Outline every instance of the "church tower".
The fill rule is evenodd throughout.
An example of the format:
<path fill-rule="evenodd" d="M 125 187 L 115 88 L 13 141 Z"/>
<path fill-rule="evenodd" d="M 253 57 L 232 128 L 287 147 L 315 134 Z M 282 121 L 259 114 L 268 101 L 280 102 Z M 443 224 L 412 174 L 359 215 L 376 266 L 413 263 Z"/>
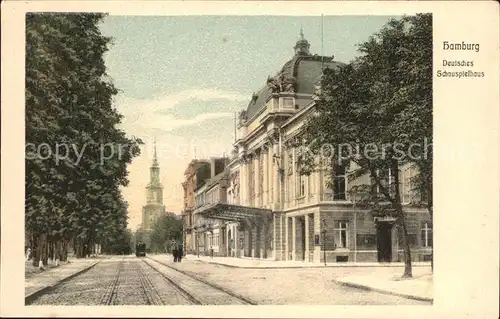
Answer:
<path fill-rule="evenodd" d="M 146 230 L 150 230 L 158 218 L 165 213 L 165 207 L 163 204 L 163 187 L 160 182 L 160 170 L 159 163 L 157 157 L 156 144 L 156 140 L 154 143 L 154 154 L 152 166 L 150 168 L 150 181 L 146 187 L 146 204 L 143 208 L 142 217 L 142 228 Z"/>

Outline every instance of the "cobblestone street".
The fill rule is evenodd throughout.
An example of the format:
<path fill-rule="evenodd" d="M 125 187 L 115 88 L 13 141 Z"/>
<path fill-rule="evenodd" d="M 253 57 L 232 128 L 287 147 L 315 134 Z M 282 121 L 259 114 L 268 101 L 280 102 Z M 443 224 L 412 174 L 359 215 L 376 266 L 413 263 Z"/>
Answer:
<path fill-rule="evenodd" d="M 187 305 L 191 304 L 212 305 L 244 305 L 261 304 L 276 305 L 299 304 L 334 305 L 427 305 L 431 303 L 354 288 L 347 287 L 337 284 L 333 280 L 340 277 L 368 271 L 382 271 L 371 267 L 356 268 L 352 267 L 276 269 L 253 269 L 231 268 L 225 266 L 201 262 L 192 257 L 184 260 L 180 263 L 174 263 L 170 255 L 152 255 L 151 257 L 139 258 L 132 256 L 116 256 L 103 260 L 88 270 L 84 271 L 65 281 L 53 284 L 48 288 L 37 293 L 28 304 L 37 305 Z M 26 280 L 31 283 L 36 282 L 39 275 L 32 275 Z"/>

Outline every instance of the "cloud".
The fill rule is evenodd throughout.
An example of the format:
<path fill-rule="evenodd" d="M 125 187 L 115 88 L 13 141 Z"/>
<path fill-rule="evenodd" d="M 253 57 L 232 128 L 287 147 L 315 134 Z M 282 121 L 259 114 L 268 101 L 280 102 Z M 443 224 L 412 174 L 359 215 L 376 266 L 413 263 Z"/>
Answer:
<path fill-rule="evenodd" d="M 218 112 L 209 112 L 198 114 L 193 117 L 188 117 L 184 116 L 180 117 L 162 111 L 182 106 L 183 103 L 195 99 L 200 103 L 212 101 L 224 101 L 224 104 L 233 103 L 241 103 L 249 98 L 239 92 L 225 91 L 214 89 L 202 89 L 200 90 L 187 90 L 168 95 L 147 100 L 143 100 L 128 98 L 120 95 L 115 99 L 115 104 L 118 110 L 124 117 L 122 127 L 131 134 L 139 135 L 146 135 L 156 130 L 167 132 L 183 127 L 195 125 L 208 120 L 233 117 L 235 115 L 231 112 L 224 112 L 219 109 Z M 173 114 L 181 115 L 182 110 Z"/>
<path fill-rule="evenodd" d="M 193 89 L 191 90 L 186 90 L 168 95 L 154 98 L 147 100 L 142 100 L 129 98 L 119 95 L 116 100 L 117 106 L 124 115 L 126 113 L 131 114 L 131 113 L 135 114 L 144 112 L 145 107 L 149 113 L 157 112 L 157 111 L 175 107 L 186 101 L 194 99 L 202 101 L 221 100 L 225 100 L 237 102 L 248 101 L 249 97 L 238 92 L 225 91 L 214 89 L 201 89 L 197 90 Z"/>
<path fill-rule="evenodd" d="M 130 227 L 134 229 L 141 219 L 141 211 L 146 199 L 144 189 L 149 180 L 148 170 L 152 160 L 153 148 L 152 140 L 155 136 L 157 143 L 157 151 L 161 168 L 161 180 L 165 188 L 164 201 L 168 210 L 179 212 L 182 208 L 182 188 L 183 172 L 194 155 L 205 157 L 219 155 L 231 149 L 234 112 L 236 105 L 241 105 L 248 100 L 248 97 L 238 92 L 226 91 L 215 89 L 204 89 L 200 90 L 188 90 L 160 97 L 142 100 L 129 98 L 122 94 L 118 95 L 115 100 L 115 105 L 117 109 L 124 117 L 120 126 L 129 136 L 134 135 L 141 138 L 146 143 L 142 149 L 141 156 L 135 159 L 132 164 L 128 167 L 130 184 L 123 191 L 125 197 L 129 204 Z M 227 127 L 220 127 L 227 121 Z M 230 134 L 224 134 L 227 130 Z"/>

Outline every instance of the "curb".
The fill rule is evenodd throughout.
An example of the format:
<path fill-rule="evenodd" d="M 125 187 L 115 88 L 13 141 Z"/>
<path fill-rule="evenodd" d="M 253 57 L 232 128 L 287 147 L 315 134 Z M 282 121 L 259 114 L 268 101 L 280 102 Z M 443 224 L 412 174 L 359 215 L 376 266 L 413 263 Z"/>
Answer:
<path fill-rule="evenodd" d="M 44 294 L 60 284 L 73 278 L 76 276 L 81 274 L 89 270 L 102 261 L 100 260 L 99 260 L 89 266 L 79 270 L 72 274 L 66 277 L 51 285 L 39 288 L 39 289 L 27 295 L 25 295 L 25 306 L 30 304 L 34 301 L 40 296 Z"/>
<path fill-rule="evenodd" d="M 197 259 L 195 261 L 203 263 L 219 265 L 224 266 L 230 268 L 253 269 L 299 269 L 322 268 L 346 268 L 353 267 L 351 268 L 362 267 L 382 268 L 405 267 L 402 265 L 387 266 L 377 265 L 344 265 L 340 266 L 328 265 L 327 266 L 323 265 L 298 266 L 266 266 L 262 267 L 252 266 L 241 266 L 231 265 L 213 261 L 206 261 Z M 429 267 L 429 265 L 412 265 L 412 267 Z"/>
<path fill-rule="evenodd" d="M 354 288 L 360 289 L 368 291 L 372 291 L 388 295 L 392 295 L 408 299 L 427 302 L 432 302 L 433 304 L 433 298 L 430 298 L 418 296 L 399 293 L 397 293 L 385 290 L 375 288 L 363 285 L 345 282 L 340 281 L 336 280 L 331 281 L 339 285 Z"/>

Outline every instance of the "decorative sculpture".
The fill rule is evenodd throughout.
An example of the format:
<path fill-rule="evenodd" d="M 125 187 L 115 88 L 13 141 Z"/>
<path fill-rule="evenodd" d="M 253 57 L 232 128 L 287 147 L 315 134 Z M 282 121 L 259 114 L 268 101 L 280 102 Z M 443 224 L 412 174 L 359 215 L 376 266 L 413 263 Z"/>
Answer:
<path fill-rule="evenodd" d="M 246 110 L 244 110 L 239 113 L 239 123 L 242 124 L 246 122 L 247 120 L 247 114 Z"/>
<path fill-rule="evenodd" d="M 295 77 L 287 77 L 282 73 L 281 73 L 275 77 L 268 77 L 267 83 L 270 93 L 274 93 L 289 92 L 294 93 L 296 90 L 296 81 Z"/>

